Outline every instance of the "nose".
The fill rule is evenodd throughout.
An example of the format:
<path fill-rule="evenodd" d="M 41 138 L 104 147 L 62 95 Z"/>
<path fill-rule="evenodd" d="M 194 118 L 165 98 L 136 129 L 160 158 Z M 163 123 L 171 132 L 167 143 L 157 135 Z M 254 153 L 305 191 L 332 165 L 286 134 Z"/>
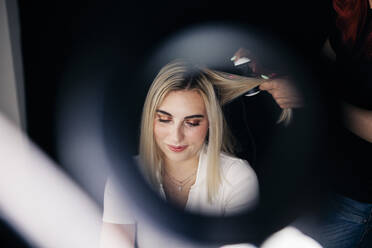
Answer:
<path fill-rule="evenodd" d="M 171 142 L 172 140 L 173 145 L 180 145 L 184 138 L 184 129 L 182 123 L 179 124 L 175 124 L 171 129 L 170 133 L 171 137 Z"/>

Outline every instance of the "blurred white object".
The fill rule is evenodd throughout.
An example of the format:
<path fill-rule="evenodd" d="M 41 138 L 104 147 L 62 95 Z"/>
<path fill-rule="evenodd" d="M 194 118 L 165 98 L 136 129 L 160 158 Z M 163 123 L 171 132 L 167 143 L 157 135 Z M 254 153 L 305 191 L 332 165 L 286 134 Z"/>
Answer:
<path fill-rule="evenodd" d="M 322 246 L 317 242 L 315 240 L 304 234 L 294 227 L 289 226 L 275 233 L 268 238 L 259 248 L 322 248 Z M 249 244 L 235 244 L 233 245 L 226 245 L 219 248 L 257 248 L 256 246 Z"/>
<path fill-rule="evenodd" d="M 0 0 L 0 78 L 0 111 L 15 124 L 22 127 L 25 131 L 26 127 L 25 100 L 24 96 L 23 63 L 21 53 L 21 39 L 17 1 Z"/>
<path fill-rule="evenodd" d="M 0 216 L 8 223 L 27 241 L 34 247 L 73 248 L 89 247 L 91 248 L 98 247 L 101 224 L 101 210 L 87 195 L 83 190 L 58 168 L 58 166 L 45 155 L 21 132 L 20 128 L 14 127 L 0 112 L 0 155 L 1 159 L 0 174 Z"/>
<path fill-rule="evenodd" d="M 245 57 L 243 57 L 239 58 L 240 59 L 234 61 L 234 66 L 242 65 L 243 64 L 247 63 L 251 61 L 250 59 Z"/>
<path fill-rule="evenodd" d="M 233 245 L 225 245 L 219 248 L 257 248 L 256 246 L 249 244 L 235 244 Z"/>
<path fill-rule="evenodd" d="M 260 248 L 322 248 L 322 246 L 317 242 L 315 240 L 304 234 L 297 229 L 291 226 L 289 226 L 277 232 L 272 235 L 264 242 Z"/>

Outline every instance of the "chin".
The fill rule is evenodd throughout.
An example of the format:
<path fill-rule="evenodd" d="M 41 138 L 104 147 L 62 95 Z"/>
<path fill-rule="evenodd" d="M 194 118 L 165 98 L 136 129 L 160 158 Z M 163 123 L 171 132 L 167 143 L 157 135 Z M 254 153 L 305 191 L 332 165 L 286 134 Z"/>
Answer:
<path fill-rule="evenodd" d="M 187 155 L 183 154 L 168 154 L 170 153 L 166 154 L 168 160 L 176 162 L 178 162 L 186 160 L 189 158 Z"/>

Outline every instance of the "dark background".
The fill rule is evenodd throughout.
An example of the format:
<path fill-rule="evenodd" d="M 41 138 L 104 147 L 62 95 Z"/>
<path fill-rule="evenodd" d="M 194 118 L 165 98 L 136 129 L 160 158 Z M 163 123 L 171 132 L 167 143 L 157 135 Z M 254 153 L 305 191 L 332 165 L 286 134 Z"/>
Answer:
<path fill-rule="evenodd" d="M 83 2 L 77 1 L 73 3 L 66 2 L 60 3 L 19 1 L 22 37 L 22 49 L 24 64 L 28 132 L 32 139 L 37 143 L 52 157 L 56 158 L 54 130 L 55 126 L 56 106 L 56 99 L 58 84 L 74 54 L 90 46 L 95 47 L 98 51 L 114 47 L 114 53 L 125 62 L 132 61 L 126 65 L 133 66 L 126 71 L 134 70 L 138 65 L 155 46 L 166 37 L 179 29 L 190 25 L 209 21 L 236 22 L 255 26 L 282 39 L 290 46 L 298 51 L 299 56 L 308 56 L 309 63 L 316 62 L 311 55 L 316 54 L 322 44 L 327 28 L 327 19 L 331 17 L 327 1 L 312 1 L 310 6 L 304 6 L 302 2 L 294 4 L 287 1 L 231 1 L 227 2 L 187 1 L 95 1 Z"/>
<path fill-rule="evenodd" d="M 280 39 L 295 50 L 298 55 L 308 61 L 309 66 L 315 66 L 318 60 L 317 55 L 324 39 L 328 28 L 328 23 L 331 17 L 329 1 L 313 1 L 309 2 L 297 1 L 206 1 L 202 0 L 176 1 L 61 1 L 57 2 L 49 1 L 24 1 L 20 0 L 19 6 L 22 42 L 22 48 L 26 95 L 27 131 L 33 141 L 37 143 L 46 153 L 59 162 L 56 149 L 56 123 L 59 109 L 56 105 L 56 100 L 61 79 L 77 53 L 89 47 L 98 51 L 107 50 L 116 56 L 116 61 L 121 61 L 127 65 L 126 71 L 135 72 L 154 47 L 166 37 L 180 29 L 195 24 L 213 21 L 232 22 L 256 27 Z M 9 243 L 9 247 L 27 247 L 8 231 L 7 225 L 2 225 L 1 237 L 5 243 Z M 107 66 L 111 61 L 103 61 Z M 61 167 L 65 169 L 62 163 Z"/>

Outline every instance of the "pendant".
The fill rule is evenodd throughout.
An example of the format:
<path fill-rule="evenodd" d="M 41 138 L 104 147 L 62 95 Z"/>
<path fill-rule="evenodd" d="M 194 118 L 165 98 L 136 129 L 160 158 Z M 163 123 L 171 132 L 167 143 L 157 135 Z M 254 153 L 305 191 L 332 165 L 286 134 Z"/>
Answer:
<path fill-rule="evenodd" d="M 178 186 L 178 190 L 181 191 L 182 191 L 182 186 Z"/>

